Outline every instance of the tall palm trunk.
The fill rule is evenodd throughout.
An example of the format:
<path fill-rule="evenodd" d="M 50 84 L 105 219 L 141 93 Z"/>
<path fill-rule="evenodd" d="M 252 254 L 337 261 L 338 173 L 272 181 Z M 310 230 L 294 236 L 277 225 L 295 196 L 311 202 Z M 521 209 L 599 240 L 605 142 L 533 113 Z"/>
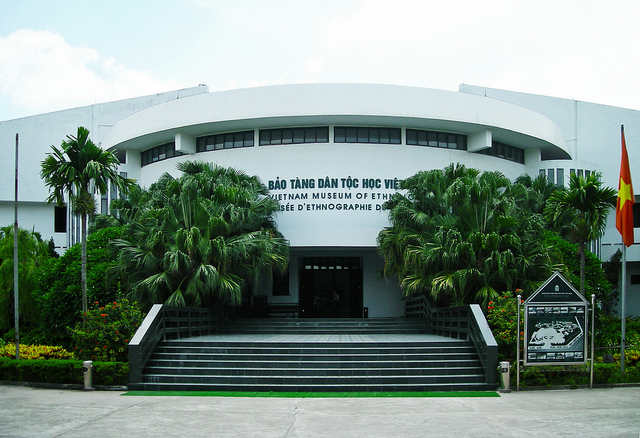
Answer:
<path fill-rule="evenodd" d="M 580 264 L 580 293 L 584 298 L 585 294 L 586 260 L 586 246 L 585 242 L 579 242 Z"/>
<path fill-rule="evenodd" d="M 85 316 L 88 310 L 87 301 L 87 215 L 82 213 L 81 218 L 81 278 L 82 300 L 82 305 L 83 321 L 85 318 Z"/>

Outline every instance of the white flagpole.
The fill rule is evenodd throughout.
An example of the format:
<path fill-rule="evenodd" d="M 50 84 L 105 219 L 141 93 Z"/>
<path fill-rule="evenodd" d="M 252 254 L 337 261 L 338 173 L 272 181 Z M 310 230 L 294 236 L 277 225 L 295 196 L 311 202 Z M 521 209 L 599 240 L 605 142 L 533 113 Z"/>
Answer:
<path fill-rule="evenodd" d="M 625 348 L 626 326 L 626 258 L 626 246 L 623 241 L 622 250 L 622 271 L 621 302 L 621 357 L 620 361 L 621 367 L 621 374 L 624 374 L 625 366 Z"/>
<path fill-rule="evenodd" d="M 15 335 L 15 358 L 20 360 L 19 345 L 20 340 L 19 333 L 19 284 L 18 265 L 19 261 L 18 256 L 18 181 L 18 152 L 19 136 L 16 132 L 15 155 L 15 195 L 14 214 L 15 218 L 14 225 L 14 252 L 13 256 L 14 264 L 14 313 Z"/>

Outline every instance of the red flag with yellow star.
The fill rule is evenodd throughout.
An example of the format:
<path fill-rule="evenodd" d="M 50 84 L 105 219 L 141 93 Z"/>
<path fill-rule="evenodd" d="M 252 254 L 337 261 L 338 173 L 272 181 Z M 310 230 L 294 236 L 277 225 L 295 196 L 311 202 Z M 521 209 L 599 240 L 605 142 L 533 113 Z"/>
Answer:
<path fill-rule="evenodd" d="M 630 170 L 624 133 L 624 125 L 621 129 L 622 147 L 622 154 L 620 171 L 619 188 L 616 213 L 616 226 L 622 237 L 624 244 L 628 247 L 634 243 L 634 230 L 633 215 L 634 193 L 631 179 Z"/>

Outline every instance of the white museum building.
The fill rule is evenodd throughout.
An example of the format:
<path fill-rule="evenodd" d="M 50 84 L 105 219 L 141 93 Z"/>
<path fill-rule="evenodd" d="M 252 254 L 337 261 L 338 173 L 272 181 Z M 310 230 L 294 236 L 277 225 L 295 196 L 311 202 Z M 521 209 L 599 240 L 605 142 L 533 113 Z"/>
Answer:
<path fill-rule="evenodd" d="M 577 101 L 461 84 L 458 92 L 399 86 L 360 84 L 304 84 L 211 92 L 204 86 L 88 106 L 0 122 L 0 226 L 8 226 L 14 222 L 14 140 L 19 133 L 19 223 L 22 228 L 37 230 L 46 239 L 52 237 L 61 252 L 79 240 L 79 222 L 68 209 L 45 203 L 49 191 L 39 176 L 40 164 L 53 145 L 57 146 L 80 125 L 89 129 L 94 142 L 117 153 L 120 172 L 146 188 L 167 171 L 177 177 L 176 163 L 187 160 L 198 160 L 236 168 L 260 177 L 282 208 L 276 219 L 279 231 L 291 242 L 289 277 L 276 285 L 269 280 L 254 292 L 272 303 L 299 303 L 303 315 L 315 294 L 336 289 L 344 299 L 340 317 L 361 317 L 365 308 L 369 317 L 394 317 L 404 315 L 404 305 L 398 284 L 379 278 L 383 263 L 376 250 L 376 236 L 390 222 L 381 206 L 395 190 L 398 181 L 421 170 L 441 169 L 454 162 L 483 170 L 499 170 L 512 180 L 525 173 L 533 176 L 543 173 L 557 185 L 566 185 L 571 173 L 601 172 L 603 184 L 618 189 L 621 145 L 620 126 L 624 124 L 632 176 L 640 180 L 640 111 Z M 627 309 L 640 316 L 640 242 L 627 249 Z M 606 232 L 594 248 L 604 262 L 622 246 L 612 210 Z M 119 195 L 114 189 L 98 201 L 98 212 L 109 213 L 109 203 Z M 640 212 L 636 216 L 636 226 L 640 226 Z"/>

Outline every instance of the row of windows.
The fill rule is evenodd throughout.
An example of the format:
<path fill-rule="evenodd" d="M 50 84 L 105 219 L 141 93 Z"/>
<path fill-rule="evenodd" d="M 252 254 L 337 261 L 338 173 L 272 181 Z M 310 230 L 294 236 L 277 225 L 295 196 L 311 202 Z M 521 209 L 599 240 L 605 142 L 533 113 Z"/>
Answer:
<path fill-rule="evenodd" d="M 162 145 L 146 150 L 141 153 L 141 165 L 145 166 L 154 162 L 161 161 L 173 157 L 183 155 L 183 153 L 175 150 L 175 144 L 174 142 Z"/>
<path fill-rule="evenodd" d="M 260 146 L 267 145 L 295 144 L 310 143 L 329 143 L 329 127 L 320 127 L 271 129 L 259 131 L 259 142 Z M 337 125 L 334 129 L 334 143 L 402 144 L 401 128 L 346 127 Z M 413 145 L 461 150 L 467 150 L 467 139 L 466 135 L 422 130 L 406 129 L 406 145 Z M 198 138 L 196 146 L 197 152 L 248 147 L 254 147 L 254 130 L 212 135 Z M 498 142 L 494 142 L 491 148 L 476 152 L 524 164 L 524 150 Z M 184 154 L 175 150 L 175 143 L 168 143 L 142 152 L 142 166 L 176 156 Z"/>
<path fill-rule="evenodd" d="M 385 144 L 401 144 L 401 129 L 397 128 L 379 128 L 357 127 L 342 127 L 336 126 L 334 129 L 334 143 L 362 143 Z"/>
<path fill-rule="evenodd" d="M 198 152 L 226 149 L 249 147 L 254 146 L 254 131 L 244 131 L 240 132 L 212 135 L 198 138 L 196 147 Z"/>
<path fill-rule="evenodd" d="M 453 134 L 421 130 L 407 129 L 406 132 L 406 145 L 414 145 L 443 148 L 465 150 L 467 149 L 466 136 L 459 134 Z"/>
<path fill-rule="evenodd" d="M 265 145 L 293 144 L 310 143 L 328 143 L 329 139 L 329 127 L 310 127 L 308 128 L 295 128 L 277 129 L 261 130 L 259 134 L 259 145 Z"/>
<path fill-rule="evenodd" d="M 524 150 L 522 149 L 497 142 L 493 142 L 491 148 L 481 150 L 475 153 L 487 155 L 512 161 L 522 164 L 524 164 Z"/>

